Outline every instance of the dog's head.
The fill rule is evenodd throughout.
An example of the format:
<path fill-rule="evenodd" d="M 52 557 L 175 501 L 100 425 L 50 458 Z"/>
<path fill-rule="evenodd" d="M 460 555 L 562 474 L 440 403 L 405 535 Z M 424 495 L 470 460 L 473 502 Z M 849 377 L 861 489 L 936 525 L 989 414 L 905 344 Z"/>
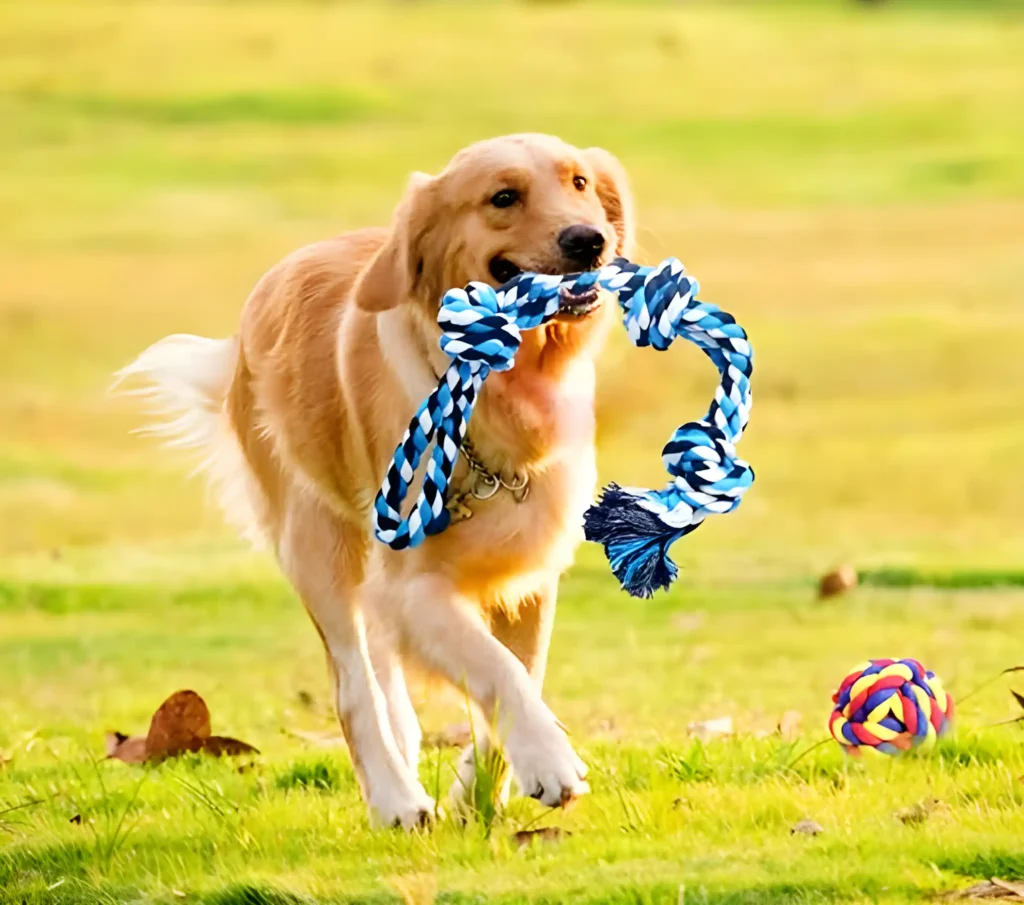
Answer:
<path fill-rule="evenodd" d="M 439 176 L 414 175 L 394 217 L 389 238 L 362 274 L 355 291 L 358 304 L 366 310 L 379 311 L 407 302 L 418 302 L 434 317 L 444 291 L 477 280 L 497 286 L 524 271 L 560 274 L 594 269 L 618 255 L 630 256 L 633 239 L 632 201 L 623 169 L 612 155 L 600 148 L 581 150 L 547 135 L 525 134 L 498 138 L 475 144 L 457 154 Z M 592 306 L 567 306 L 559 320 L 583 319 L 593 312 Z"/>

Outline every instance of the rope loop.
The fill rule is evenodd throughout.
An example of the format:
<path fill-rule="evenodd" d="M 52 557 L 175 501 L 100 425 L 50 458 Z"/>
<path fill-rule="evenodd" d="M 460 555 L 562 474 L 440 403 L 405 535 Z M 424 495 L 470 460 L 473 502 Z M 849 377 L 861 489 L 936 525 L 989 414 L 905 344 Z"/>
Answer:
<path fill-rule="evenodd" d="M 446 493 L 477 396 L 489 372 L 513 368 L 523 332 L 553 318 L 563 301 L 598 288 L 617 294 L 626 331 L 634 345 L 664 351 L 680 336 L 700 347 L 719 370 L 721 381 L 705 418 L 679 426 L 663 450 L 662 459 L 672 481 L 659 491 L 607 485 L 600 501 L 583 515 L 586 537 L 603 545 L 615 574 L 629 594 L 644 597 L 669 586 L 679 570 L 668 556 L 668 547 L 701 524 L 707 515 L 733 511 L 754 479 L 752 468 L 736 455 L 735 445 L 748 425 L 751 403 L 752 351 L 745 332 L 730 315 L 715 306 L 698 300 L 699 285 L 674 257 L 655 267 L 644 267 L 620 258 L 599 270 L 565 276 L 523 273 L 496 289 L 478 281 L 445 294 L 437 320 L 442 329 L 441 348 L 453 360 L 434 392 L 420 405 L 394 455 L 373 507 L 376 537 L 397 550 L 416 545 L 447 527 Z M 433 446 L 421 490 L 406 518 L 400 511 L 424 453 Z"/>

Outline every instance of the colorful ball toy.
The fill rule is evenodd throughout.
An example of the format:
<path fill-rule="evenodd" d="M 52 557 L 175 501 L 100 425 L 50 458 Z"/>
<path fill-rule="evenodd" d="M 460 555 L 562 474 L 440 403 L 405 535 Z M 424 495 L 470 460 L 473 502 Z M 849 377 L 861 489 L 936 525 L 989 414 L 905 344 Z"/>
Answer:
<path fill-rule="evenodd" d="M 939 678 L 914 659 L 877 659 L 858 665 L 843 681 L 833 697 L 835 707 L 829 720 L 829 729 L 832 736 L 851 755 L 860 755 L 865 748 L 891 755 L 901 753 L 943 735 L 949 729 L 954 713 L 953 698 L 946 693 Z"/>

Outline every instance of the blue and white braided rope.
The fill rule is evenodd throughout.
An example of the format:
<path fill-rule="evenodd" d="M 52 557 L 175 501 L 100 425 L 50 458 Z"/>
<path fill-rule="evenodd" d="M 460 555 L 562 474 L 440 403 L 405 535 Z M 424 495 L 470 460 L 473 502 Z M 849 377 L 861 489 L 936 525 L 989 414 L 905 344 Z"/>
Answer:
<path fill-rule="evenodd" d="M 722 379 L 705 418 L 679 426 L 663 450 L 663 462 L 673 481 L 658 491 L 609 485 L 584 517 L 587 539 L 601 543 L 623 588 L 635 596 L 648 597 L 658 588 L 668 588 L 678 571 L 667 552 L 672 543 L 697 528 L 708 515 L 734 510 L 754 478 L 751 466 L 737 457 L 735 447 L 748 422 L 751 404 L 752 351 L 744 330 L 721 308 L 697 300 L 698 284 L 673 257 L 652 268 L 618 259 L 597 271 L 563 276 L 523 273 L 497 289 L 478 281 L 445 294 L 438 318 L 443 333 L 440 346 L 453 360 L 437 387 L 419 407 L 395 453 L 374 504 L 375 536 L 397 550 L 416 545 L 449 526 L 446 494 L 477 395 L 490 370 L 509 370 L 521 341 L 521 331 L 538 326 L 557 314 L 565 292 L 578 295 L 597 286 L 617 294 L 627 332 L 634 345 L 664 350 L 680 335 L 701 347 L 717 367 Z M 421 490 L 407 518 L 400 510 L 424 453 L 433 445 Z"/>

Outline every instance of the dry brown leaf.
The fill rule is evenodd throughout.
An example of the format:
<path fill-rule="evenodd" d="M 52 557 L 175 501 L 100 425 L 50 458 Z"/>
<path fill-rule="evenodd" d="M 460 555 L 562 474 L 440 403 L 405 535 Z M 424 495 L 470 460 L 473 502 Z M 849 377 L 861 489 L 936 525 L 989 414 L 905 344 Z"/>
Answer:
<path fill-rule="evenodd" d="M 1000 899 L 1010 902 L 1019 902 L 1024 901 L 1024 887 L 1020 884 L 1013 884 L 995 878 L 991 881 L 983 881 L 965 889 L 953 891 L 942 897 L 947 900 L 980 899 Z"/>
<path fill-rule="evenodd" d="M 858 576 L 855 568 L 847 563 L 822 576 L 819 585 L 819 598 L 824 599 L 841 594 L 856 587 L 858 583 Z"/>
<path fill-rule="evenodd" d="M 802 723 L 802 715 L 799 711 L 793 710 L 787 710 L 782 715 L 779 721 L 778 727 L 778 731 L 783 740 L 790 741 L 799 737 Z"/>
<path fill-rule="evenodd" d="M 913 804 L 894 813 L 895 818 L 906 824 L 911 825 L 922 823 L 932 815 L 935 811 L 944 807 L 943 803 L 939 799 L 931 798 Z"/>
<path fill-rule="evenodd" d="M 205 701 L 194 691 L 185 690 L 174 693 L 160 706 L 152 718 L 146 740 L 146 755 L 148 760 L 155 761 L 189 752 L 199 751 L 211 733 L 210 713 Z"/>
<path fill-rule="evenodd" d="M 469 723 L 451 724 L 438 732 L 424 734 L 422 745 L 426 748 L 445 748 L 449 747 L 462 748 L 472 744 L 473 738 L 472 728 Z"/>
<path fill-rule="evenodd" d="M 107 758 L 117 759 L 130 764 L 140 764 L 146 761 L 146 738 L 139 736 L 131 737 L 119 732 L 110 732 L 105 736 Z"/>
<path fill-rule="evenodd" d="M 824 828 L 820 824 L 813 820 L 809 819 L 804 819 L 795 824 L 791 829 L 791 835 L 805 835 L 816 836 L 824 832 Z"/>
<path fill-rule="evenodd" d="M 256 748 L 242 741 L 229 737 L 211 736 L 205 739 L 201 750 L 215 756 L 237 756 L 259 752 Z"/>
<path fill-rule="evenodd" d="M 569 832 L 557 827 L 545 827 L 534 830 L 522 830 L 515 833 L 513 838 L 518 847 L 522 847 L 531 844 L 535 841 L 540 841 L 552 843 L 560 841 L 573 835 Z"/>
<path fill-rule="evenodd" d="M 118 732 L 108 733 L 105 740 L 106 756 L 132 764 L 155 762 L 189 752 L 205 751 L 216 756 L 259 753 L 254 747 L 236 739 L 211 735 L 210 716 L 207 705 L 197 693 L 187 690 L 176 692 L 164 701 L 154 714 L 146 737 L 130 737 Z"/>

